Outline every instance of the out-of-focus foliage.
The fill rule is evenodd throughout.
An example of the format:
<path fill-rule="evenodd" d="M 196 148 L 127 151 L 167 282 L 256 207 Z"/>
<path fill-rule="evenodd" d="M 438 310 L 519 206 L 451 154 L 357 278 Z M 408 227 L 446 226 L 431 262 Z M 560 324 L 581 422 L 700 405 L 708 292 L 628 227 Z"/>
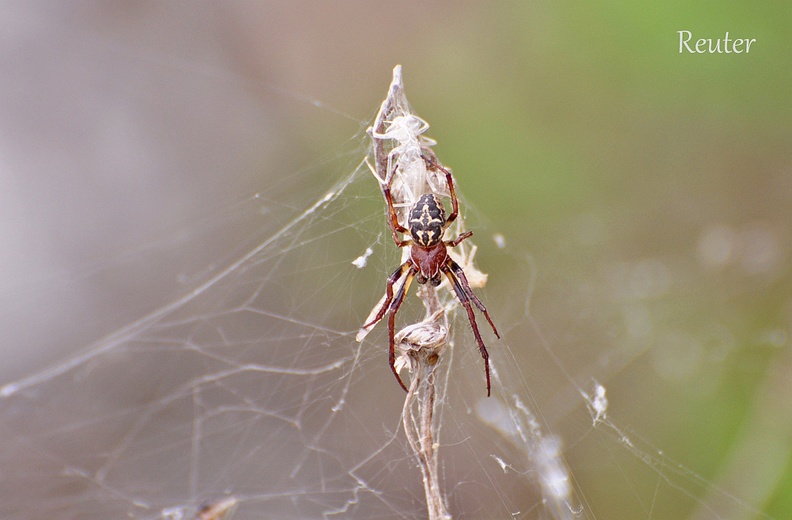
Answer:
<path fill-rule="evenodd" d="M 442 140 L 441 152 L 481 211 L 494 227 L 529 250 L 539 271 L 534 311 L 553 336 L 578 344 L 581 351 L 568 362 L 608 382 L 611 399 L 627 424 L 638 424 L 652 442 L 705 478 L 779 519 L 792 514 L 782 475 L 789 465 L 751 462 L 751 440 L 768 430 L 772 439 L 788 438 L 791 420 L 781 403 L 790 401 L 790 390 L 779 371 L 789 376 L 790 287 L 792 204 L 792 69 L 786 65 L 792 49 L 789 27 L 792 11 L 786 2 L 641 4 L 626 2 L 599 4 L 525 2 L 501 9 L 483 9 L 435 33 L 431 62 L 419 72 L 407 68 L 408 77 L 431 74 L 432 80 L 414 89 L 413 102 L 423 105 Z M 679 30 L 690 30 L 695 38 L 756 38 L 748 54 L 679 54 Z M 638 518 L 638 510 L 627 514 L 619 507 L 619 477 L 612 487 L 596 464 L 589 477 L 609 491 L 613 501 L 599 515 L 610 518 Z M 659 518 L 680 518 L 692 514 L 686 507 L 663 504 Z M 755 494 L 740 476 L 766 472 Z M 769 459 L 789 460 L 789 448 L 782 443 Z"/>

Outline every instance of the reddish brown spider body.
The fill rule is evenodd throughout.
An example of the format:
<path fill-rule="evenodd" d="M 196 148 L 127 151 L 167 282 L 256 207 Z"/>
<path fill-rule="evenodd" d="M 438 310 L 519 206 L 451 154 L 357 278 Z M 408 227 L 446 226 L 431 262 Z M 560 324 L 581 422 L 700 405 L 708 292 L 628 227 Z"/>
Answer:
<path fill-rule="evenodd" d="M 429 248 L 425 248 L 414 246 L 410 248 L 410 259 L 414 265 L 418 267 L 417 280 L 419 284 L 423 284 L 428 281 L 433 286 L 437 286 L 441 284 L 440 270 L 447 262 L 449 258 L 446 244 L 441 242 Z"/>
<path fill-rule="evenodd" d="M 389 364 L 399 383 L 406 392 L 408 390 L 395 368 L 395 316 L 401 305 L 412 280 L 416 275 L 419 285 L 428 282 L 433 286 L 438 286 L 442 280 L 441 275 L 445 275 L 449 280 L 458 299 L 465 309 L 482 357 L 484 361 L 488 396 L 491 390 L 489 356 L 477 326 L 471 302 L 482 312 L 498 338 L 499 334 L 485 307 L 470 288 L 463 269 L 448 255 L 447 247 L 455 247 L 472 235 L 472 231 L 461 233 L 455 240 L 442 241 L 444 232 L 458 216 L 458 203 L 451 173 L 431 159 L 423 157 L 429 167 L 441 170 L 445 174 L 452 204 L 452 212 L 446 217 L 444 208 L 438 197 L 433 194 L 425 194 L 411 207 L 408 219 L 409 229 L 399 223 L 390 190 L 390 184 L 384 186 L 383 191 L 388 207 L 389 217 L 388 221 L 397 247 L 411 247 L 408 259 L 387 278 L 386 297 L 373 320 L 363 327 L 368 327 L 378 322 L 388 311 L 389 347 Z M 403 275 L 406 279 L 394 296 L 393 290 L 394 286 Z M 399 239 L 399 233 L 409 235 L 412 239 Z"/>

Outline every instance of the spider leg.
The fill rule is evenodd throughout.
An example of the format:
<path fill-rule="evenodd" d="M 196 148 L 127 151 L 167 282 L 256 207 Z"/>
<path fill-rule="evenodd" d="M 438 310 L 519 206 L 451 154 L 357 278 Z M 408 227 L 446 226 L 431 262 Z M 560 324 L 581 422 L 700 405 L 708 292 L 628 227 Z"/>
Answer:
<path fill-rule="evenodd" d="M 438 163 L 434 157 L 423 155 L 422 156 L 426 163 L 440 170 L 445 174 L 452 204 L 452 211 L 448 216 L 445 224 L 443 228 L 444 230 L 448 228 L 453 221 L 457 218 L 459 211 L 459 207 L 454 185 L 453 177 L 450 171 Z"/>
<path fill-rule="evenodd" d="M 475 294 L 470 287 L 463 269 L 455 261 L 449 257 L 447 264 L 461 283 L 460 284 L 461 287 L 465 292 L 469 298 L 484 315 L 497 338 L 500 339 L 501 337 L 499 333 L 491 319 L 485 306 Z"/>
<path fill-rule="evenodd" d="M 398 219 L 398 215 L 395 209 L 393 200 L 390 189 L 392 183 L 395 176 L 395 166 L 394 171 L 387 184 L 382 187 L 382 189 L 388 208 L 388 223 L 392 233 L 394 241 L 398 247 L 404 247 L 408 245 L 412 242 L 410 239 L 403 240 L 399 238 L 398 233 L 401 233 L 409 235 L 409 230 L 400 224 Z"/>
<path fill-rule="evenodd" d="M 463 241 L 473 235 L 473 231 L 466 231 L 468 232 L 461 233 L 456 239 L 444 242 L 448 247 L 455 247 L 459 245 Z"/>
<path fill-rule="evenodd" d="M 362 326 L 365 329 L 372 326 L 380 321 L 388 310 L 393 299 L 393 287 L 395 284 L 402 276 L 411 264 L 412 262 L 408 261 L 401 265 L 387 278 L 386 287 L 386 297 L 379 309 L 375 317 L 368 323 Z"/>
<path fill-rule="evenodd" d="M 474 302 L 478 300 L 469 288 L 461 268 L 449 258 L 448 262 L 442 269 L 450 281 L 461 304 L 465 307 L 476 341 L 485 364 L 485 369 L 487 388 L 487 396 L 489 397 L 491 393 L 489 355 L 485 345 L 481 337 L 470 301 L 470 296 L 475 298 Z M 479 300 L 476 305 L 482 311 L 483 305 Z M 494 327 L 485 310 L 483 310 L 490 324 Z M 462 274 L 462 278 L 458 278 L 458 272 Z M 454 266 L 459 269 L 454 271 Z"/>
<path fill-rule="evenodd" d="M 399 309 L 404 299 L 406 293 L 411 283 L 413 278 L 417 272 L 415 266 L 408 262 L 404 264 L 409 266 L 405 280 L 396 294 L 390 307 L 390 311 L 388 319 L 389 341 L 389 364 L 391 369 L 400 385 L 405 391 L 409 391 L 405 385 L 395 367 L 395 316 Z"/>

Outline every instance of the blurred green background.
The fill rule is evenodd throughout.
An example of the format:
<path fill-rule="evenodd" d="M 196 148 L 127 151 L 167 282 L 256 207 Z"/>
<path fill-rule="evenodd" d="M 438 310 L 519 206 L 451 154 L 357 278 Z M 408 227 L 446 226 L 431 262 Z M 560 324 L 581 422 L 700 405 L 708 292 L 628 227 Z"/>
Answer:
<path fill-rule="evenodd" d="M 623 475 L 597 450 L 567 456 L 582 493 L 590 492 L 597 518 L 792 518 L 792 394 L 789 346 L 792 197 L 792 37 L 792 5 L 787 2 L 699 2 L 647 3 L 511 2 L 486 5 L 473 3 L 400 11 L 366 23 L 371 45 L 356 49 L 369 61 L 363 83 L 380 92 L 391 63 L 403 64 L 407 95 L 418 113 L 430 123 L 439 158 L 453 168 L 462 192 L 488 230 L 503 233 L 512 252 L 528 252 L 537 274 L 531 310 L 571 372 L 596 378 L 607 386 L 615 419 L 702 479 L 687 490 L 702 501 L 665 500 L 636 509 L 633 493 L 624 489 Z M 757 38 L 748 54 L 693 54 L 679 52 L 679 30 L 690 30 L 695 38 Z M 486 297 L 520 307 L 508 293 L 510 283 L 496 280 L 507 269 L 485 250 L 481 262 L 493 278 Z M 736 496 L 754 513 L 730 506 L 720 493 Z M 353 61 L 340 67 L 360 72 Z"/>
<path fill-rule="evenodd" d="M 526 2 L 472 11 L 452 28 L 433 31 L 426 64 L 405 68 L 412 101 L 432 124 L 442 159 L 455 166 L 460 185 L 494 227 L 531 252 L 538 270 L 534 312 L 555 338 L 570 334 L 597 354 L 578 354 L 608 388 L 614 414 L 695 473 L 775 518 L 792 518 L 792 491 L 789 328 L 792 311 L 790 296 L 790 231 L 792 194 L 790 32 L 792 5 L 785 3 L 714 2 L 647 4 L 625 2 L 540 4 Z M 691 30 L 696 38 L 750 37 L 758 40 L 749 54 L 679 54 L 677 30 Z M 601 482 L 612 502 L 598 510 L 601 518 L 681 518 L 692 516 L 689 505 L 658 504 L 654 515 L 622 509 L 617 476 L 613 488 Z M 592 483 L 610 474 L 591 461 L 581 463 Z M 696 518 L 744 517 L 717 505 L 714 512 L 698 512 Z"/>
<path fill-rule="evenodd" d="M 790 296 L 790 229 L 792 205 L 790 27 L 792 8 L 789 3 L 714 2 L 555 4 L 524 2 L 471 10 L 451 28 L 436 28 L 427 39 L 426 63 L 404 64 L 411 101 L 432 124 L 441 158 L 454 167 L 461 187 L 494 228 L 532 253 L 538 274 L 534 311 L 549 334 L 597 352 L 572 355 L 573 373 L 585 372 L 580 363 L 607 386 L 614 415 L 694 473 L 774 518 L 792 518 L 792 491 L 789 330 L 792 307 Z M 617 473 L 603 470 L 601 455 L 570 462 L 582 488 L 601 487 L 611 503 L 596 503 L 600 518 L 749 518 L 703 493 L 704 508 L 666 502 L 643 511 L 626 509 L 619 499 L 628 495 Z M 678 30 L 691 30 L 696 38 L 750 37 L 758 40 L 749 54 L 679 54 Z M 487 270 L 498 273 L 489 260 Z"/>
<path fill-rule="evenodd" d="M 47 333 L 62 345 L 85 345 L 184 293 L 193 283 L 181 273 L 211 273 L 214 258 L 237 259 L 252 228 L 189 247 L 171 242 L 155 273 L 139 265 L 121 277 L 101 276 L 102 292 L 88 296 L 49 282 L 55 277 L 134 262 L 137 243 L 158 254 L 160 237 L 232 220 L 224 211 L 256 192 L 286 188 L 291 208 L 306 208 L 335 181 L 318 167 L 326 157 L 345 154 L 351 138 L 364 153 L 364 130 L 386 92 L 394 64 L 402 64 L 407 95 L 417 113 L 429 122 L 439 158 L 453 169 L 481 250 L 478 263 L 492 276 L 484 294 L 494 316 L 510 324 L 536 322 L 570 376 L 565 382 L 532 381 L 536 393 L 560 393 L 595 379 L 607 386 L 612 421 L 644 442 L 646 481 L 625 483 L 615 441 L 602 447 L 559 414 L 550 422 L 569 448 L 566 458 L 591 518 L 792 518 L 792 360 L 790 356 L 792 225 L 792 4 L 788 2 L 497 2 L 321 3 L 281 2 L 165 3 L 161 2 L 77 3 L 71 8 L 19 3 L 4 7 L 7 46 L 2 101 L 6 160 L 7 182 L 4 223 L 26 222 L 6 234 L 3 340 L 17 349 L 4 366 L 7 381 L 34 370 L 47 356 L 24 343 L 46 343 Z M 679 54 L 679 30 L 690 30 L 695 38 L 756 38 L 749 54 Z M 530 266 L 534 284 L 526 314 L 524 280 L 505 279 L 517 257 Z M 651 490 L 666 473 L 683 489 L 653 504 Z M 506 237 L 506 254 L 501 254 L 490 239 L 494 232 Z M 521 366 L 531 366 L 530 352 L 512 347 Z M 120 133 L 106 132 L 109 121 L 124 120 Z M 40 322 L 18 319 L 42 308 Z M 302 189 L 305 167 L 318 174 Z"/>

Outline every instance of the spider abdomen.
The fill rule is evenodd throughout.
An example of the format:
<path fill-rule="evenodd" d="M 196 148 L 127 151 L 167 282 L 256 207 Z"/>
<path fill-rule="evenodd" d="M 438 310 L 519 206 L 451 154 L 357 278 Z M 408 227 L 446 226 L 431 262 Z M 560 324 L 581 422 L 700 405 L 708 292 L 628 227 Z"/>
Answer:
<path fill-rule="evenodd" d="M 446 221 L 445 211 L 443 206 L 439 199 L 433 194 L 424 194 L 413 206 L 410 212 L 408 226 L 413 240 L 415 244 L 423 248 L 429 248 L 441 242 Z"/>

